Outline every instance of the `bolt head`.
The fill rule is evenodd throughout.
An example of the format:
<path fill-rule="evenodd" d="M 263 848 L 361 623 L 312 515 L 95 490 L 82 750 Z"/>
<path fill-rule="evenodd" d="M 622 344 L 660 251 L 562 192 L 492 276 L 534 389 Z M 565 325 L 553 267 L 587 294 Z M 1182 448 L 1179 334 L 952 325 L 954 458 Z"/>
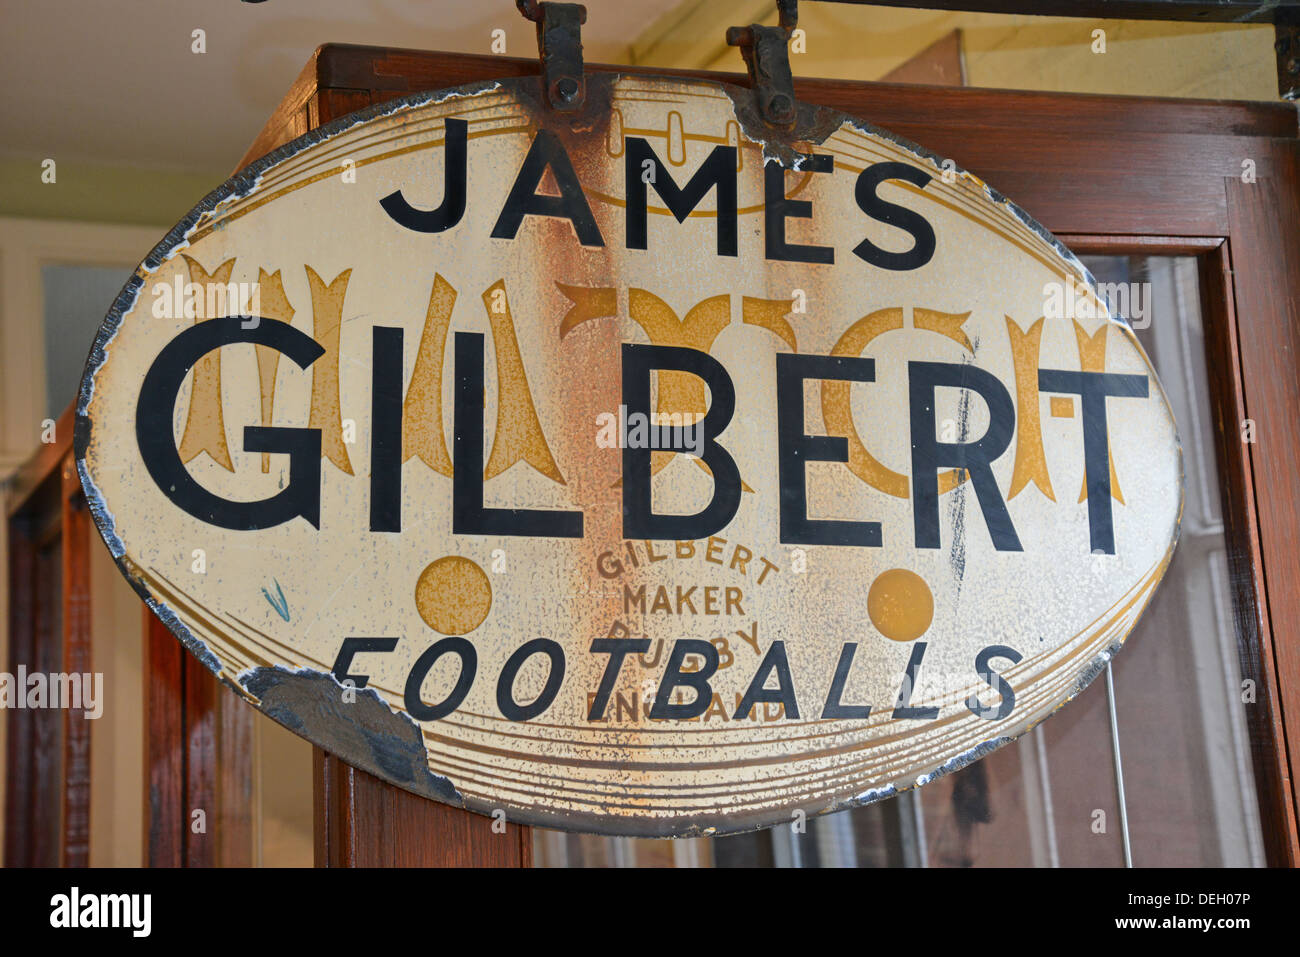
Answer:
<path fill-rule="evenodd" d="M 794 102 L 788 95 L 781 93 L 776 93 L 768 100 L 767 111 L 770 118 L 780 122 L 788 122 L 794 118 Z"/>
<path fill-rule="evenodd" d="M 554 94 L 561 101 L 567 103 L 573 102 L 578 95 L 580 87 L 578 81 L 571 77 L 563 77 L 554 84 Z"/>

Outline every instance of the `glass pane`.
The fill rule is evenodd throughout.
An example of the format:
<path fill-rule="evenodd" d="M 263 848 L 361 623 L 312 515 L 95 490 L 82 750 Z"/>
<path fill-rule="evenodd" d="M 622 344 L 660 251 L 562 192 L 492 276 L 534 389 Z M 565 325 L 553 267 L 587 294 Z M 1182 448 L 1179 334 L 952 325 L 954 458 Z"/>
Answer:
<path fill-rule="evenodd" d="M 655 844 L 707 844 L 710 852 L 674 858 L 675 863 L 703 866 L 1124 866 L 1125 850 L 1112 732 L 1117 731 L 1131 854 L 1134 866 L 1262 866 L 1264 859 L 1237 659 L 1206 370 L 1197 263 L 1192 257 L 1083 257 L 1115 312 L 1129 316 L 1168 393 L 1183 443 L 1186 495 L 1180 542 L 1165 578 L 1113 666 L 1116 720 L 1113 730 L 1104 674 L 1068 706 L 1030 733 L 974 764 L 886 802 L 809 820 L 799 834 L 787 826 L 727 838 L 686 842 L 625 841 L 536 830 L 535 859 L 542 866 L 631 866 L 663 863 Z"/>
<path fill-rule="evenodd" d="M 46 364 L 46 415 L 56 419 L 73 400 L 96 332 L 108 309 L 131 275 L 131 268 L 62 264 L 44 265 L 41 270 L 44 299 Z"/>

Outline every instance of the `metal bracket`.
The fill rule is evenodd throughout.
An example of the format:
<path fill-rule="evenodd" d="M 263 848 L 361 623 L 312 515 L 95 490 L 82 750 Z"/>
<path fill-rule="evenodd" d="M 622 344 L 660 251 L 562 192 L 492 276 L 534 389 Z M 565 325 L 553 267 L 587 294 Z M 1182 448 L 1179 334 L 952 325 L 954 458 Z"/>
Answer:
<path fill-rule="evenodd" d="M 542 67 L 545 96 L 553 109 L 563 112 L 580 110 L 586 101 L 581 38 L 581 26 L 586 22 L 587 12 L 583 4 L 530 0 L 515 0 L 519 11 L 527 19 L 536 23 L 539 54 Z"/>
<path fill-rule="evenodd" d="M 1280 14 L 1275 23 L 1275 42 L 1278 90 L 1281 97 L 1292 101 L 1300 99 L 1300 17 L 1293 14 Z"/>
<path fill-rule="evenodd" d="M 785 129 L 793 128 L 796 116 L 792 73 L 789 60 L 789 39 L 797 24 L 797 0 L 777 0 L 779 25 L 774 27 L 755 24 L 745 27 L 731 27 L 725 32 L 728 45 L 739 47 L 747 67 L 760 116 L 769 125 Z"/>

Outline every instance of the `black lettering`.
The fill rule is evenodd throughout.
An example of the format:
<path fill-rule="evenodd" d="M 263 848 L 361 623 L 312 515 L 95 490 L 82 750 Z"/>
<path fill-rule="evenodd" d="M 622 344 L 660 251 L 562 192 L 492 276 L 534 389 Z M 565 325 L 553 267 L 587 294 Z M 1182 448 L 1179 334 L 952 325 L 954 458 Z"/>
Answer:
<path fill-rule="evenodd" d="M 940 709 L 936 706 L 923 707 L 911 705 L 912 692 L 916 685 L 927 643 L 918 641 L 914 644 L 892 716 L 895 719 L 912 719 L 927 720 L 937 718 Z"/>
<path fill-rule="evenodd" d="M 712 693 L 709 681 L 718 668 L 719 660 L 718 650 L 711 642 L 699 639 L 679 639 L 674 643 L 663 680 L 659 683 L 649 717 L 653 720 L 672 719 L 689 719 L 702 715 L 711 703 Z M 705 665 L 699 671 L 683 674 L 682 665 L 688 654 L 698 654 L 705 658 Z M 693 701 L 680 704 L 672 703 L 671 699 L 677 687 L 688 687 L 696 693 Z"/>
<path fill-rule="evenodd" d="M 450 636 L 436 642 L 417 659 L 407 680 L 404 691 L 404 703 L 406 711 L 417 721 L 431 721 L 440 719 L 456 710 L 469 692 L 476 674 L 477 656 L 473 645 L 463 637 Z M 449 653 L 457 655 L 460 659 L 460 673 L 455 686 L 442 702 L 433 705 L 425 704 L 420 695 L 421 685 L 434 664 L 444 655 Z"/>
<path fill-rule="evenodd" d="M 911 361 L 908 365 L 909 371 L 911 456 L 915 543 L 918 548 L 940 548 L 937 470 L 942 467 L 959 468 L 968 472 L 995 548 L 1001 551 L 1021 551 L 1022 547 L 990 466 L 1008 447 L 1015 427 L 1015 410 L 1008 392 L 998 379 L 988 372 L 971 365 Z M 979 394 L 988 407 L 990 422 L 985 435 L 975 442 L 942 443 L 936 439 L 935 390 L 940 386 L 970 390 Z"/>
<path fill-rule="evenodd" d="M 733 720 L 740 720 L 748 716 L 757 702 L 778 702 L 783 705 L 785 718 L 799 719 L 799 711 L 784 642 L 777 640 L 772 643 L 745 692 L 733 716 Z M 765 687 L 769 675 L 774 672 L 777 677 L 777 687 L 770 689 Z"/>
<path fill-rule="evenodd" d="M 921 169 L 903 162 L 887 162 L 870 165 L 860 173 L 855 186 L 855 197 L 859 207 L 873 219 L 908 232 L 915 239 L 912 248 L 906 252 L 896 253 L 881 249 L 866 238 L 853 250 L 856 255 L 870 264 L 882 268 L 899 271 L 913 270 L 922 267 L 932 259 L 936 248 L 936 238 L 932 227 L 924 217 L 914 211 L 882 199 L 877 195 L 878 185 L 887 180 L 903 180 L 924 189 L 932 177 Z"/>
<path fill-rule="evenodd" d="M 355 654 L 369 652 L 384 653 L 393 651 L 399 641 L 399 637 L 346 637 L 342 644 L 331 671 L 340 684 L 350 680 L 356 689 L 364 688 L 368 683 L 370 675 L 352 674 L 348 672 Z"/>
<path fill-rule="evenodd" d="M 541 129 L 534 139 L 491 234 L 493 238 L 514 239 L 525 215 L 534 215 L 569 219 L 582 245 L 600 247 L 604 242 L 575 172 L 561 142 L 553 133 Z M 539 194 L 537 190 L 547 167 L 551 170 L 560 192 L 558 196 Z"/>
<path fill-rule="evenodd" d="M 593 640 L 590 649 L 593 654 L 608 653 L 610 657 L 598 688 L 589 710 L 587 721 L 602 721 L 611 695 L 615 686 L 624 661 L 627 655 L 632 654 L 644 655 L 650 646 L 649 638 L 633 639 L 617 639 L 603 638 Z"/>
<path fill-rule="evenodd" d="M 857 646 L 856 642 L 850 642 L 843 645 L 828 695 L 821 715 L 822 719 L 868 719 L 872 709 L 872 705 L 842 705 L 843 695 L 851 669 Z"/>
<path fill-rule="evenodd" d="M 485 507 L 483 491 L 484 420 L 483 395 L 484 335 L 477 333 L 456 332 L 455 337 L 455 369 L 453 458 L 454 462 L 452 523 L 454 534 L 505 535 L 516 536 L 582 538 L 583 514 L 579 511 L 545 510 Z"/>
<path fill-rule="evenodd" d="M 625 538 L 648 540 L 693 540 L 707 537 L 726 527 L 740 506 L 741 480 L 734 458 L 715 440 L 732 419 L 735 402 L 734 386 L 724 367 L 709 354 L 688 348 L 623 343 L 622 350 L 622 378 L 623 400 L 629 419 L 637 413 L 649 419 L 651 369 L 683 371 L 695 375 L 706 382 L 710 396 L 709 407 L 702 421 L 693 426 L 704 439 L 701 458 L 710 469 L 715 487 L 709 504 L 695 515 L 668 515 L 654 513 L 651 498 L 651 473 L 652 451 L 656 448 L 680 449 L 689 447 L 682 426 L 651 428 L 652 439 L 644 447 L 632 448 L 629 442 L 622 452 L 623 480 L 623 529 Z"/>
<path fill-rule="evenodd" d="M 653 186 L 678 222 L 683 222 L 708 191 L 716 187 L 717 223 L 717 255 L 738 256 L 736 147 L 716 146 L 707 158 L 683 188 L 679 188 L 666 167 L 643 137 L 628 137 L 626 141 L 625 164 L 626 198 L 626 246 L 630 249 L 648 249 L 648 190 L 643 175 L 646 161 L 651 161 L 654 171 Z"/>
<path fill-rule="evenodd" d="M 467 121 L 448 117 L 445 121 L 444 170 L 444 197 L 440 206 L 433 210 L 421 210 L 410 205 L 400 189 L 380 200 L 381 208 L 398 224 L 413 231 L 425 233 L 438 233 L 453 227 L 462 219 L 466 205 L 467 161 Z"/>
<path fill-rule="evenodd" d="M 275 349 L 306 370 L 325 350 L 304 333 L 280 321 L 242 316 L 210 318 L 181 332 L 161 350 L 147 372 L 139 396 L 136 417 L 136 435 L 141 456 L 151 477 L 166 497 L 185 512 L 209 524 L 235 530 L 259 530 L 273 527 L 300 516 L 319 529 L 321 433 L 316 429 L 247 426 L 244 430 L 244 451 L 282 453 L 290 455 L 289 482 L 277 495 L 259 501 L 231 501 L 206 491 L 189 473 L 179 455 L 174 439 L 172 422 L 176 398 L 187 375 L 198 359 L 226 344 L 251 343 Z"/>
<path fill-rule="evenodd" d="M 403 329 L 375 326 L 372 332 L 372 405 L 370 473 L 370 530 L 380 532 L 401 532 L 403 376 Z M 441 422 L 430 426 L 441 428 Z"/>
<path fill-rule="evenodd" d="M 882 540 L 880 523 L 834 520 L 816 520 L 807 518 L 807 484 L 806 463 L 812 461 L 848 462 L 848 440 L 842 436 L 815 436 L 806 434 L 804 419 L 804 381 L 810 379 L 874 382 L 874 361 L 869 358 L 825 356 L 777 353 L 778 463 L 780 491 L 780 539 L 782 543 L 880 547 Z"/>
<path fill-rule="evenodd" d="M 506 662 L 499 677 L 497 688 L 497 706 L 502 715 L 510 721 L 526 721 L 543 713 L 554 700 L 560 689 L 565 672 L 565 659 L 563 650 L 557 642 L 546 638 L 536 638 L 524 644 L 512 654 Z M 548 678 L 538 697 L 531 704 L 521 705 L 515 701 L 513 693 L 514 682 L 518 672 L 526 660 L 534 654 L 545 654 L 550 662 Z"/>
<path fill-rule="evenodd" d="M 1011 714 L 1015 703 L 1015 693 L 1009 682 L 991 668 L 989 663 L 992 658 L 1003 658 L 1009 660 L 1013 666 L 1022 660 L 1022 655 L 1010 647 L 999 645 L 994 645 L 985 648 L 979 652 L 976 658 L 976 669 L 978 676 L 1000 695 L 1001 700 L 997 706 L 982 706 L 976 695 L 972 694 L 966 701 L 967 708 L 976 716 L 989 720 L 999 720 Z"/>
<path fill-rule="evenodd" d="M 790 218 L 812 219 L 812 205 L 810 201 L 789 199 L 785 192 L 785 170 L 779 162 L 766 162 L 764 170 L 764 209 L 765 255 L 766 259 L 819 264 L 833 264 L 835 251 L 830 247 L 786 243 L 786 220 Z M 832 156 L 828 154 L 805 155 L 799 172 L 833 173 L 834 165 Z"/>
<path fill-rule="evenodd" d="M 1149 393 L 1148 377 L 1141 375 L 1105 373 L 1059 370 L 1039 370 L 1039 388 L 1042 392 L 1080 394 L 1091 552 L 1115 555 L 1109 460 L 1109 447 L 1106 402 L 1107 397 L 1147 397 Z"/>

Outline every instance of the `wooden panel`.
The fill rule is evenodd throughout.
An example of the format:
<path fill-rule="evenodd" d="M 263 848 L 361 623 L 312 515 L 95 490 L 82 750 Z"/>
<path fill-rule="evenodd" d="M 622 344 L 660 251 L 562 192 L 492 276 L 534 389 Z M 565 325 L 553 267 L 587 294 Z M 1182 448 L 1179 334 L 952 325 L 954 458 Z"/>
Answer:
<path fill-rule="evenodd" d="M 217 688 L 214 679 L 195 659 L 187 654 L 183 666 L 184 711 L 185 787 L 182 803 L 184 846 L 184 867 L 203 867 L 216 865 L 218 859 L 216 826 L 219 816 L 217 805 L 217 713 Z"/>
<path fill-rule="evenodd" d="M 308 102 L 308 127 L 312 129 L 330 122 L 348 113 L 371 105 L 370 90 L 351 90 L 321 89 Z"/>
<path fill-rule="evenodd" d="M 66 674 L 89 676 L 93 673 L 91 646 L 90 549 L 92 532 L 90 515 L 81 489 L 73 455 L 68 452 L 62 463 L 60 507 L 62 522 L 62 669 Z M 64 745 L 62 835 L 62 867 L 84 867 L 89 865 L 90 837 L 91 767 L 90 752 L 92 723 L 82 710 L 65 706 L 62 712 Z"/>
<path fill-rule="evenodd" d="M 62 769 L 63 761 L 62 732 L 63 716 L 59 710 L 45 708 L 29 711 L 34 729 L 26 756 L 32 765 L 32 776 L 25 813 L 25 825 L 32 831 L 29 866 L 58 866 L 61 860 L 62 828 Z M 59 584 L 62 571 L 60 534 L 57 526 L 36 540 L 36 555 L 34 571 L 35 596 L 33 644 L 26 664 L 29 672 L 53 673 L 62 670 L 62 630 L 60 624 L 62 613 Z"/>
<path fill-rule="evenodd" d="M 414 795 L 349 766 L 315 748 L 316 863 L 318 867 L 529 867 L 532 863 L 531 829 L 513 823 L 497 824 L 492 819 Z"/>
<path fill-rule="evenodd" d="M 1232 590 L 1240 672 L 1255 685 L 1255 702 L 1245 708 L 1264 835 L 1292 835 L 1292 840 L 1280 839 L 1265 841 L 1269 865 L 1296 867 L 1296 810 L 1286 796 L 1294 793 L 1288 765 L 1273 650 L 1274 640 L 1262 598 L 1265 594 L 1255 489 L 1242 430 L 1246 414 L 1237 318 L 1233 306 L 1233 284 L 1226 243 L 1201 260 L 1201 280 L 1207 353 L 1218 360 L 1207 363 L 1215 417 L 1215 429 L 1230 586 Z"/>
<path fill-rule="evenodd" d="M 54 442 L 41 444 L 34 455 L 18 469 L 11 479 L 7 492 L 7 514 L 12 515 L 19 510 L 30 506 L 32 497 L 38 488 L 52 476 L 57 475 L 72 445 L 74 414 L 74 408 L 70 405 L 55 423 Z"/>
<path fill-rule="evenodd" d="M 10 481 L 5 511 L 9 522 L 10 608 L 10 656 L 6 670 L 13 674 L 21 665 L 30 673 L 52 674 L 71 669 L 64 659 L 88 662 L 89 644 L 88 575 L 88 515 L 70 516 L 65 492 L 76 491 L 75 468 L 68 485 L 65 464 L 71 460 L 72 416 L 70 408 L 57 420 L 53 442 L 42 444 Z M 46 707 L 11 711 L 7 754 L 5 863 L 10 866 L 50 866 L 86 864 L 88 853 L 89 757 L 88 722 L 66 709 Z M 69 556 L 64 533 L 69 523 L 78 524 L 72 535 L 80 542 Z M 65 599 L 64 584 L 71 580 L 79 592 L 70 605 Z"/>
<path fill-rule="evenodd" d="M 317 62 L 320 51 L 319 47 L 299 74 L 249 149 L 247 156 L 240 163 L 238 168 L 246 166 L 249 160 L 262 156 L 306 131 L 306 118 L 307 102 L 316 92 L 319 87 L 317 72 Z"/>
<path fill-rule="evenodd" d="M 144 749 L 147 801 L 145 809 L 146 865 L 153 867 L 180 867 L 185 861 L 184 837 L 187 821 L 183 805 L 185 789 L 184 770 L 184 701 L 183 674 L 187 654 L 179 642 L 146 606 L 143 610 L 143 624 L 146 632 L 144 698 L 146 739 Z"/>
<path fill-rule="evenodd" d="M 1300 411 L 1300 373 L 1296 372 L 1300 349 L 1300 167 L 1294 142 L 1277 146 L 1279 176 L 1243 184 L 1239 178 L 1227 181 L 1231 230 L 1229 246 L 1235 294 L 1234 309 L 1242 328 L 1238 337 L 1245 417 L 1254 421 L 1255 441 L 1247 445 L 1253 477 L 1264 588 L 1273 638 L 1261 653 L 1271 652 L 1278 679 L 1278 701 L 1289 763 L 1292 828 L 1298 814 L 1293 778 L 1300 759 L 1300 496 L 1296 487 L 1300 469 L 1300 433 L 1295 420 Z M 1291 859 L 1300 858 L 1300 848 L 1292 834 Z"/>
<path fill-rule="evenodd" d="M 7 714 L 6 780 L 4 864 L 8 866 L 23 866 L 31 861 L 33 832 L 25 818 L 28 808 L 28 797 L 34 786 L 32 763 L 27 758 L 33 753 L 35 729 L 32 710 L 16 709 Z M 17 665 L 31 662 L 34 657 L 36 601 L 35 596 L 36 549 L 25 520 L 18 518 L 9 521 L 9 657 L 5 670 L 12 674 L 16 673 Z"/>
<path fill-rule="evenodd" d="M 208 675 L 216 693 L 216 718 L 217 736 L 215 760 L 216 770 L 216 863 L 220 866 L 251 866 L 254 859 L 254 769 L 255 746 L 253 730 L 254 709 L 227 688 Z"/>
<path fill-rule="evenodd" d="M 149 866 L 168 867 L 250 866 L 253 861 L 253 712 L 186 651 L 176 637 L 146 607 L 145 762 L 148 799 L 145 822 L 146 846 L 145 859 Z"/>
<path fill-rule="evenodd" d="M 839 0 L 851 3 L 870 3 L 883 6 L 932 10 L 972 11 L 989 13 L 1096 19 L 1166 20 L 1200 23 L 1269 23 L 1293 13 L 1295 4 L 1286 0 L 1267 2 L 1260 0 Z"/>

